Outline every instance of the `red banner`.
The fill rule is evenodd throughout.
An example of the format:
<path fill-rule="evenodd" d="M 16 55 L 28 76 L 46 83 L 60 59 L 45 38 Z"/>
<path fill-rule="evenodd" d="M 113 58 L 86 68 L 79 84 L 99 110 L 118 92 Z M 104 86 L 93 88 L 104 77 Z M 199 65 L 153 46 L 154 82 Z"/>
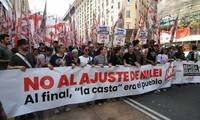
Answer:
<path fill-rule="evenodd" d="M 177 39 L 182 38 L 183 38 L 190 35 L 190 27 L 185 27 L 187 28 L 178 29 L 176 32 L 176 37 Z"/>

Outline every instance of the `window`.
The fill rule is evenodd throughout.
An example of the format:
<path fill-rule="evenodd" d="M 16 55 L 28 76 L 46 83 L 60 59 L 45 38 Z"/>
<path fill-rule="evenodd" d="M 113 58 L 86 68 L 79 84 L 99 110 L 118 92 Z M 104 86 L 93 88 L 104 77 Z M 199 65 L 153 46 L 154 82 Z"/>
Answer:
<path fill-rule="evenodd" d="M 127 10 L 126 13 L 126 18 L 130 18 L 130 10 Z"/>
<path fill-rule="evenodd" d="M 126 25 L 126 29 L 130 29 L 130 22 L 127 22 Z"/>
<path fill-rule="evenodd" d="M 137 9 L 137 1 L 135 1 L 135 9 Z"/>
<path fill-rule="evenodd" d="M 118 2 L 118 9 L 120 9 L 120 2 Z"/>
<path fill-rule="evenodd" d="M 113 22 L 113 16 L 111 16 L 111 22 Z"/>
<path fill-rule="evenodd" d="M 108 6 L 108 2 L 110 1 L 106 0 L 106 6 Z"/>

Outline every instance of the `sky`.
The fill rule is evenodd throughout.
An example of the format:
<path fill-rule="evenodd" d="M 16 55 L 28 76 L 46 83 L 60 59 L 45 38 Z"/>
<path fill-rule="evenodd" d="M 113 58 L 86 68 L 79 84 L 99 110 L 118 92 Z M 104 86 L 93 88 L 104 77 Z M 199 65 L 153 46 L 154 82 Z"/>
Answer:
<path fill-rule="evenodd" d="M 47 14 L 49 15 L 53 15 L 57 16 L 56 15 L 61 18 L 63 17 L 68 10 L 69 6 L 69 4 L 71 4 L 75 1 L 73 0 L 47 0 Z M 30 9 L 32 12 L 36 12 L 40 11 L 42 12 L 44 11 L 45 1 L 46 0 L 29 0 L 29 5 Z"/>

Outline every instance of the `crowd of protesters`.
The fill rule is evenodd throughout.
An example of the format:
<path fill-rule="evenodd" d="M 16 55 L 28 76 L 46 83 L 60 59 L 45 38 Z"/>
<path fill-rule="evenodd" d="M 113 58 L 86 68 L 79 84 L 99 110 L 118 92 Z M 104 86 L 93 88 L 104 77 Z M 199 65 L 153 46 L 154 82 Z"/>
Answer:
<path fill-rule="evenodd" d="M 110 66 L 108 67 L 114 66 L 118 67 L 119 65 L 123 65 L 126 67 L 134 66 L 139 67 L 142 65 L 150 64 L 154 66 L 157 64 L 165 64 L 166 62 L 170 62 L 174 60 L 188 60 L 184 53 L 184 46 L 170 46 L 167 48 L 161 48 L 157 43 L 156 45 L 154 40 L 149 40 L 147 45 L 140 45 L 140 40 L 135 40 L 132 42 L 128 43 L 124 46 L 115 46 L 111 48 L 106 47 L 102 44 L 95 44 L 89 43 L 80 47 L 76 47 L 68 46 L 68 47 L 55 41 L 54 42 L 52 47 L 47 47 L 44 43 L 40 43 L 38 48 L 33 48 L 30 52 L 29 45 L 26 39 L 21 39 L 17 41 L 17 47 L 10 50 L 8 46 L 11 44 L 11 40 L 8 34 L 0 34 L 0 70 L 13 69 L 19 69 L 25 72 L 27 68 L 40 68 L 47 67 L 52 70 L 56 67 L 71 66 L 72 69 L 76 67 L 95 66 L 99 66 L 103 68 L 105 66 Z M 191 54 L 192 52 L 192 60 L 196 62 L 198 61 L 199 55 L 196 45 L 193 44 Z M 1 114 L 0 119 L 6 118 L 5 112 L 3 111 L 1 103 L 0 106 Z M 95 103 L 101 105 L 106 102 L 106 98 L 101 100 L 96 100 Z M 31 113 L 26 116 L 32 118 L 35 116 Z M 59 108 L 56 108 L 55 113 L 59 113 Z M 71 110 L 66 105 L 66 111 Z M 79 104 L 78 107 L 82 109 L 82 104 Z M 23 118 L 25 115 L 19 116 Z"/>

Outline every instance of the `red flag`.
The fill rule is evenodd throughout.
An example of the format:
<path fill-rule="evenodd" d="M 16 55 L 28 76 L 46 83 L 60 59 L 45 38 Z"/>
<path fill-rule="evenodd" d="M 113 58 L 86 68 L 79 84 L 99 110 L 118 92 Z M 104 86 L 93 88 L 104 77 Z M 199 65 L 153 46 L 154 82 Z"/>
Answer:
<path fill-rule="evenodd" d="M 176 32 L 176 38 L 178 39 L 179 38 L 183 38 L 190 35 L 190 27 L 188 25 L 188 27 L 180 29 L 179 28 Z"/>
<path fill-rule="evenodd" d="M 144 24 L 145 20 L 144 16 L 140 16 L 139 27 L 142 28 L 144 27 Z"/>
<path fill-rule="evenodd" d="M 161 34 L 160 26 L 158 25 L 156 25 L 156 39 L 155 39 L 158 45 L 160 45 L 160 32 Z"/>
<path fill-rule="evenodd" d="M 137 31 L 136 37 L 135 38 L 136 40 L 140 38 L 139 37 L 141 30 L 142 29 L 145 31 L 146 28 L 144 18 L 145 20 L 144 16 L 140 16 L 139 27 Z"/>
<path fill-rule="evenodd" d="M 93 44 L 96 43 L 97 35 L 97 31 L 98 21 L 96 19 L 96 13 L 93 12 L 93 24 L 91 30 L 92 30 L 90 35 L 91 41 Z"/>
<path fill-rule="evenodd" d="M 42 16 L 37 13 L 31 15 L 30 14 L 29 19 L 32 19 L 34 22 L 34 27 L 33 40 L 35 44 L 35 45 L 39 45 L 41 38 L 41 32 L 38 24 L 40 20 L 41 21 L 42 20 Z"/>
<path fill-rule="evenodd" d="M 87 22 L 85 22 L 85 43 L 88 44 L 89 40 L 88 31 Z M 86 16 L 85 17 L 85 21 L 87 21 Z"/>
<path fill-rule="evenodd" d="M 130 42 L 132 43 L 134 40 L 135 39 L 134 30 L 133 30 L 131 35 Z"/>
<path fill-rule="evenodd" d="M 171 37 L 170 40 L 170 46 L 173 42 L 174 36 L 176 31 L 178 20 L 178 14 L 177 17 L 173 25 L 170 30 Z"/>
<path fill-rule="evenodd" d="M 149 8 L 148 13 L 149 27 L 151 28 L 157 24 L 157 10 L 158 0 L 152 0 L 152 2 L 150 4 Z"/>
<path fill-rule="evenodd" d="M 42 41 L 45 40 L 46 34 L 46 28 L 47 14 L 47 1 L 45 1 L 45 6 L 42 19 L 40 27 L 41 32 L 43 40 L 42 38 Z"/>
<path fill-rule="evenodd" d="M 5 34 L 6 32 L 7 24 L 6 23 L 6 19 L 5 12 L 4 8 L 2 4 L 0 4 L 0 24 L 1 22 L 0 27 L 0 34 Z"/>
<path fill-rule="evenodd" d="M 16 24 L 17 20 L 16 15 L 15 4 L 15 0 L 14 0 L 12 4 L 12 31 L 11 35 L 12 33 L 11 38 L 17 37 L 16 36 Z"/>
<path fill-rule="evenodd" d="M 67 42 L 71 44 L 70 45 L 74 43 L 73 40 L 74 42 L 74 33 L 73 26 L 71 13 L 69 11 L 69 20 L 70 28 L 69 35 L 70 43 L 69 41 Z M 70 6 L 71 8 L 71 5 Z"/>
<path fill-rule="evenodd" d="M 124 28 L 124 18 L 123 17 L 124 9 L 122 7 L 122 9 L 119 13 L 119 17 L 117 21 L 115 22 L 113 30 L 113 35 L 114 33 L 115 28 Z"/>

